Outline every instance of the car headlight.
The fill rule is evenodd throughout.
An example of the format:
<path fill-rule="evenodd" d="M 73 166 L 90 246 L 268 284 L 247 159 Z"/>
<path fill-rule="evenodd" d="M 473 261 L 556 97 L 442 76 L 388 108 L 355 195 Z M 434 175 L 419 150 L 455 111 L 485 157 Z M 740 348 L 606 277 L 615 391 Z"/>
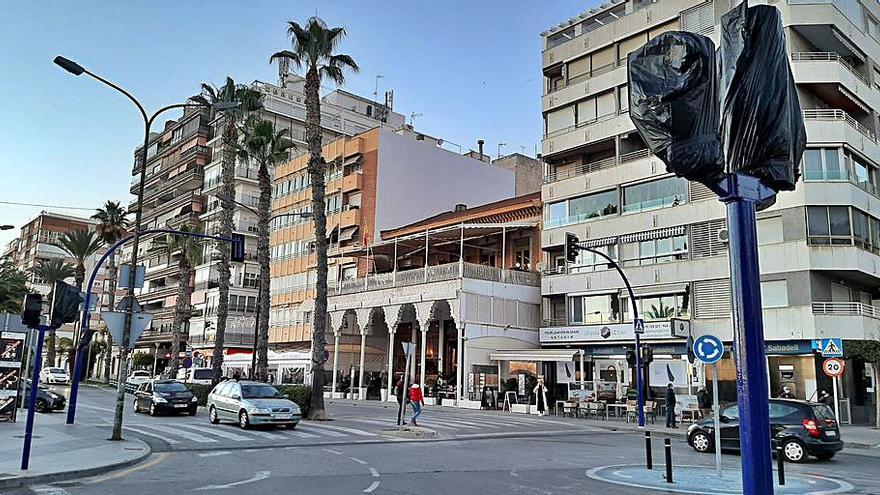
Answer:
<path fill-rule="evenodd" d="M 164 398 L 160 396 L 156 395 L 153 396 L 153 401 L 156 403 L 167 403 L 167 400 Z"/>
<path fill-rule="evenodd" d="M 191 402 L 195 403 L 198 402 L 198 398 L 195 396 L 193 396 L 191 400 Z"/>
<path fill-rule="evenodd" d="M 267 409 L 261 408 L 256 408 L 256 407 L 251 409 L 251 412 L 255 414 L 269 414 L 272 412 Z"/>

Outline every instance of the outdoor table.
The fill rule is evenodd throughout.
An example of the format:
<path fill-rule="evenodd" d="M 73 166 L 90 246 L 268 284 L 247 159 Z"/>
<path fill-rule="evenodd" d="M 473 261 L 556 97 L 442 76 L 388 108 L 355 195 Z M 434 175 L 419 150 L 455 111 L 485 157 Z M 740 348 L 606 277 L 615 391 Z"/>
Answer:
<path fill-rule="evenodd" d="M 610 410 L 613 409 L 615 410 L 615 417 L 621 417 L 621 410 L 625 415 L 626 411 L 627 405 L 626 403 L 609 403 L 606 407 L 606 420 L 608 419 Z"/>
<path fill-rule="evenodd" d="M 562 406 L 563 408 L 566 402 L 565 400 L 557 400 L 555 404 L 555 414 L 557 417 L 560 413 L 560 410 Z"/>

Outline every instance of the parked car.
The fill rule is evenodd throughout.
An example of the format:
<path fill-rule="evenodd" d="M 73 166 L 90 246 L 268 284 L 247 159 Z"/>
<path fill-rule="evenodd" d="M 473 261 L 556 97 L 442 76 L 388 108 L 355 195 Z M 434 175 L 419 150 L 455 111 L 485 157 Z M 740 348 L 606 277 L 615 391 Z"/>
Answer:
<path fill-rule="evenodd" d="M 35 412 L 46 413 L 65 409 L 66 404 L 66 397 L 53 391 L 46 387 L 38 385 L 35 403 Z M 27 406 L 29 403 L 31 380 L 27 380 L 23 396 L 19 397 L 19 402 Z"/>
<path fill-rule="evenodd" d="M 196 397 L 188 390 L 184 384 L 176 380 L 158 380 L 142 383 L 134 393 L 133 406 L 134 412 L 148 411 L 152 417 L 160 413 L 171 413 L 186 412 L 192 415 L 196 415 L 198 405 Z"/>
<path fill-rule="evenodd" d="M 200 367 L 198 368 L 182 368 L 178 370 L 177 377 L 178 380 L 186 383 L 190 383 L 206 385 L 211 385 L 213 377 L 213 372 L 212 368 L 204 367 Z"/>
<path fill-rule="evenodd" d="M 150 373 L 144 370 L 135 370 L 129 374 L 126 383 L 137 386 L 139 386 L 152 380 Z"/>
<path fill-rule="evenodd" d="M 297 404 L 283 397 L 273 386 L 261 382 L 229 380 L 218 384 L 208 396 L 207 401 L 210 422 L 215 425 L 224 420 L 234 421 L 238 423 L 241 428 L 246 429 L 254 425 L 282 425 L 288 428 L 294 428 L 302 418 L 301 411 Z"/>
<path fill-rule="evenodd" d="M 68 384 L 70 381 L 70 377 L 68 373 L 65 369 L 57 367 L 45 367 L 40 371 L 39 379 L 41 383 L 54 384 Z"/>
<path fill-rule="evenodd" d="M 810 454 L 820 460 L 829 460 L 844 447 L 837 422 L 831 409 L 826 404 L 789 399 L 770 399 L 770 428 L 773 449 L 780 444 L 786 460 L 790 462 L 805 462 Z M 721 410 L 720 420 L 722 449 L 740 450 L 740 436 L 738 405 L 732 405 Z M 708 418 L 695 423 L 688 428 L 687 442 L 698 452 L 714 452 L 714 418 Z"/>

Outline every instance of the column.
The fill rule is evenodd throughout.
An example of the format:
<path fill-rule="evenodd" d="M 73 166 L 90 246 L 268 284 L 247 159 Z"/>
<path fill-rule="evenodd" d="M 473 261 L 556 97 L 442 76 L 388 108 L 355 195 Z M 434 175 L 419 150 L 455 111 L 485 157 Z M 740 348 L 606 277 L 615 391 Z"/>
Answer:
<path fill-rule="evenodd" d="M 438 372 L 442 374 L 444 370 L 444 356 L 445 352 L 444 339 L 445 321 L 439 321 L 438 324 Z"/>
<path fill-rule="evenodd" d="M 364 390 L 364 377 L 365 355 L 366 332 L 366 328 L 361 328 L 361 336 L 360 353 L 359 370 L 360 368 L 359 377 L 359 400 L 366 400 L 366 394 Z"/>
<path fill-rule="evenodd" d="M 579 350 L 579 355 L 581 375 L 581 384 L 580 389 L 585 391 L 585 386 L 586 376 L 584 366 L 585 366 L 584 359 L 584 354 L 585 354 L 583 349 Z"/>
<path fill-rule="evenodd" d="M 464 396 L 463 392 L 464 388 L 463 359 L 462 359 L 464 344 L 463 338 L 464 334 L 464 324 L 457 324 L 458 328 L 457 343 L 457 350 L 456 354 L 457 362 L 456 376 L 457 390 L 457 402 L 463 400 Z"/>
<path fill-rule="evenodd" d="M 420 350 L 420 380 L 419 382 L 424 394 L 425 387 L 426 367 L 426 358 L 427 336 L 428 325 L 427 324 L 421 329 Z"/>
<path fill-rule="evenodd" d="M 420 351 L 420 378 L 419 383 L 424 393 L 425 381 L 425 374 L 427 335 L 433 302 L 422 302 L 414 304 L 416 312 L 416 316 L 421 334 L 421 338 L 419 343 Z M 415 327 L 413 330 L 413 336 L 415 339 Z"/>
<path fill-rule="evenodd" d="M 333 356 L 332 379 L 331 398 L 335 398 L 337 387 L 337 377 L 338 359 L 339 337 L 339 333 L 334 328 L 334 349 Z"/>
<path fill-rule="evenodd" d="M 387 397 L 390 402 L 394 384 L 393 361 L 394 344 L 396 329 L 389 326 L 388 359 L 387 374 L 388 378 L 387 385 Z"/>

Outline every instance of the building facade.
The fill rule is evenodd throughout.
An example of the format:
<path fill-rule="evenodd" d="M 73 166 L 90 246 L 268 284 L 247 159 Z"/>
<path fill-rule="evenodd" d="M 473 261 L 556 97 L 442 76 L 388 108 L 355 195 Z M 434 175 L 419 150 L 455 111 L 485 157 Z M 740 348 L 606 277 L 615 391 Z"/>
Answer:
<path fill-rule="evenodd" d="M 542 106 L 545 128 L 542 150 L 546 165 L 543 189 L 545 273 L 542 283 L 543 310 L 542 347 L 583 351 L 586 363 L 583 375 L 600 392 L 613 390 L 618 397 L 633 379 L 624 355 L 633 347 L 631 304 L 616 272 L 596 256 L 584 251 L 573 265 L 564 262 L 563 243 L 567 231 L 621 263 L 633 285 L 640 313 L 648 321 L 647 341 L 655 353 L 648 375 L 651 387 L 665 386 L 670 369 L 679 392 L 707 379 L 701 368 L 687 365 L 685 337 L 712 333 L 731 343 L 730 296 L 725 208 L 706 187 L 668 174 L 663 163 L 650 153 L 628 117 L 627 55 L 663 31 L 682 30 L 704 34 L 719 42 L 721 16 L 739 2 L 690 0 L 617 0 L 591 10 L 543 33 L 542 66 L 545 82 Z M 772 395 L 789 385 L 799 398 L 815 398 L 817 390 L 830 390 L 831 384 L 821 371 L 813 342 L 819 338 L 880 339 L 880 271 L 880 221 L 878 119 L 880 107 L 880 4 L 854 0 L 786 0 L 772 2 L 782 13 L 791 61 L 809 139 L 797 191 L 779 194 L 777 204 L 757 214 L 764 324 Z M 876 392 L 876 379 L 862 362 L 853 362 L 844 380 L 843 420 L 866 421 Z M 735 368 L 730 357 L 721 362 L 718 377 L 723 400 L 735 400 Z"/>

